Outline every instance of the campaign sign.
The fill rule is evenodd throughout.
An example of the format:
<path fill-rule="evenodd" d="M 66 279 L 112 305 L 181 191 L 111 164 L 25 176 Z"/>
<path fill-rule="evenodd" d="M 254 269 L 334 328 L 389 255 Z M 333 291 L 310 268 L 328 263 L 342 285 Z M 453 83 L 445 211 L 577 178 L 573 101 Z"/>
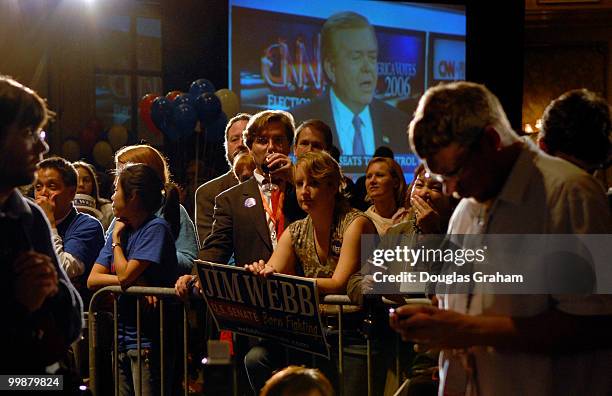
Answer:
<path fill-rule="evenodd" d="M 210 311 L 219 329 L 227 330 L 249 336 L 259 337 L 275 341 L 286 346 L 329 358 L 329 347 L 326 341 L 320 316 L 317 285 L 313 279 L 277 274 L 272 275 L 266 278 L 255 275 L 243 268 L 206 262 L 197 260 L 197 269 L 204 296 Z"/>

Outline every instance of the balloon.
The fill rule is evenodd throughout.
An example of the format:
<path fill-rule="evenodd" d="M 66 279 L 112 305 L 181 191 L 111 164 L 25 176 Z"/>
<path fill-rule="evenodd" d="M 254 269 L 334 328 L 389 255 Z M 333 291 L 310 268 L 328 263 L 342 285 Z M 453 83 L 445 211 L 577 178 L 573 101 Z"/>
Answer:
<path fill-rule="evenodd" d="M 76 139 L 69 138 L 64 141 L 61 148 L 62 157 L 66 159 L 71 162 L 79 160 L 80 156 L 80 145 Z"/>
<path fill-rule="evenodd" d="M 166 98 L 170 100 L 172 102 L 179 96 L 183 93 L 182 92 L 177 90 L 173 90 L 175 91 L 171 91 L 166 94 Z"/>
<path fill-rule="evenodd" d="M 232 91 L 228 89 L 225 88 L 218 90 L 215 94 L 219 99 L 221 103 L 223 112 L 230 118 L 234 116 L 238 113 L 240 105 L 239 100 L 236 94 Z"/>
<path fill-rule="evenodd" d="M 197 115 L 195 110 L 192 105 L 184 104 L 180 104 L 177 106 L 175 106 L 173 115 L 174 117 L 174 122 L 179 132 L 179 137 L 186 137 L 192 134 L 197 122 Z"/>
<path fill-rule="evenodd" d="M 92 130 L 96 137 L 96 138 L 100 136 L 100 135 L 103 131 L 103 125 L 102 123 L 99 119 L 94 117 L 87 122 L 86 127 Z"/>
<path fill-rule="evenodd" d="M 227 116 L 221 112 L 217 119 L 213 121 L 210 125 L 206 127 L 204 138 L 208 143 L 219 143 L 223 142 L 225 135 L 225 128 L 227 124 Z"/>
<path fill-rule="evenodd" d="M 195 102 L 195 97 L 185 93 L 178 96 L 174 99 L 174 106 L 177 106 L 181 104 L 187 104 L 193 106 L 194 106 Z"/>
<path fill-rule="evenodd" d="M 221 103 L 219 99 L 215 94 L 209 93 L 204 93 L 198 97 L 195 102 L 195 108 L 199 119 L 203 126 L 206 127 L 216 120 L 221 113 L 222 108 Z"/>
<path fill-rule="evenodd" d="M 215 89 L 214 85 L 208 80 L 204 78 L 193 81 L 189 88 L 189 92 L 195 99 L 204 93 L 214 93 Z"/>
<path fill-rule="evenodd" d="M 93 157 L 97 164 L 108 169 L 114 168 L 113 150 L 110 144 L 106 141 L 98 141 L 95 145 L 93 149 Z"/>
<path fill-rule="evenodd" d="M 166 129 L 168 125 L 172 123 L 172 117 L 174 105 L 171 101 L 165 97 L 160 96 L 154 100 L 151 106 L 151 118 L 155 126 L 160 130 L 166 133 L 165 129 Z"/>
<path fill-rule="evenodd" d="M 139 112 L 140 118 L 148 129 L 152 132 L 156 133 L 160 133 L 160 130 L 156 127 L 151 118 L 151 107 L 153 102 L 159 95 L 150 93 L 145 95 L 141 99 L 139 103 Z"/>
<path fill-rule="evenodd" d="M 167 125 L 163 131 L 166 137 L 170 140 L 174 142 L 175 142 L 181 138 L 182 136 L 181 130 L 179 130 L 179 128 L 174 124 L 172 123 Z"/>
<path fill-rule="evenodd" d="M 81 132 L 79 138 L 82 153 L 90 153 L 97 139 L 97 133 L 89 127 L 85 127 Z"/>
<path fill-rule="evenodd" d="M 122 147 L 127 143 L 128 139 L 128 131 L 126 127 L 122 125 L 113 125 L 108 132 L 107 139 L 113 149 L 113 150 L 117 150 Z"/>

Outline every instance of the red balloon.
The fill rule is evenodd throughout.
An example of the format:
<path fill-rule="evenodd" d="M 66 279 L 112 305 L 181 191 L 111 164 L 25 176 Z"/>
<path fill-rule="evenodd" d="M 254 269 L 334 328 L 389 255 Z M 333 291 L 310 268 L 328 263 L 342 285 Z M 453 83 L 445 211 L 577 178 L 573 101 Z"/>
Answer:
<path fill-rule="evenodd" d="M 86 125 L 86 128 L 91 129 L 96 136 L 97 138 L 103 131 L 103 123 L 99 119 L 94 117 L 89 120 Z"/>
<path fill-rule="evenodd" d="M 86 154 L 90 153 L 97 140 L 98 135 L 93 129 L 89 127 L 85 127 L 81 132 L 79 138 L 80 143 L 81 147 L 81 153 Z"/>
<path fill-rule="evenodd" d="M 173 90 L 175 91 L 171 91 L 166 94 L 166 98 L 172 102 L 173 102 L 176 98 L 177 97 L 182 94 L 182 92 L 177 90 Z"/>
<path fill-rule="evenodd" d="M 151 106 L 153 102 L 159 95 L 150 93 L 143 96 L 139 103 L 139 114 L 141 119 L 147 128 L 152 132 L 157 133 L 162 133 L 154 124 L 151 117 Z"/>

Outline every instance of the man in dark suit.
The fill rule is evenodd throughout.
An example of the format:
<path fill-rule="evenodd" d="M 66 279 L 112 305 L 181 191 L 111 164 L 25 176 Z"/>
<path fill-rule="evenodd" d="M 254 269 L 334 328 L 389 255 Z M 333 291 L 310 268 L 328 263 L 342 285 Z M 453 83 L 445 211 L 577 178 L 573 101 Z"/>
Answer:
<path fill-rule="evenodd" d="M 199 186 L 195 193 L 196 207 L 195 218 L 200 248 L 203 246 L 203 243 L 210 233 L 212 229 L 214 204 L 215 199 L 218 194 L 238 184 L 238 182 L 231 168 L 235 157 L 237 153 L 243 150 L 247 150 L 243 143 L 242 134 L 251 116 L 248 114 L 240 113 L 228 121 L 225 131 L 225 140 L 224 144 L 226 157 L 228 163 L 230 167 L 229 171 L 222 175 Z"/>
<path fill-rule="evenodd" d="M 321 33 L 321 49 L 326 77 L 331 83 L 331 88 L 323 95 L 307 104 L 290 110 L 298 122 L 311 118 L 320 119 L 331 127 L 334 139 L 344 155 L 372 155 L 378 146 L 392 146 L 396 152 L 403 153 L 411 152 L 405 136 L 409 118 L 407 114 L 374 97 L 378 78 L 377 67 L 378 45 L 374 30 L 365 17 L 353 12 L 340 12 L 329 17 L 323 26 Z"/>
<path fill-rule="evenodd" d="M 288 156 L 294 135 L 294 125 L 293 118 L 288 112 L 267 110 L 254 115 L 249 122 L 244 133 L 244 140 L 252 155 L 257 168 L 252 178 L 225 191 L 218 195 L 215 201 L 214 220 L 211 235 L 205 240 L 199 255 L 199 259 L 226 264 L 233 254 L 237 265 L 249 264 L 260 259 L 266 260 L 270 257 L 278 239 L 283 231 L 289 224 L 305 215 L 298 205 L 292 190 L 292 165 Z M 277 190 L 269 193 L 262 186 L 269 180 L 262 169 L 264 164 L 269 167 L 271 181 L 278 186 Z"/>

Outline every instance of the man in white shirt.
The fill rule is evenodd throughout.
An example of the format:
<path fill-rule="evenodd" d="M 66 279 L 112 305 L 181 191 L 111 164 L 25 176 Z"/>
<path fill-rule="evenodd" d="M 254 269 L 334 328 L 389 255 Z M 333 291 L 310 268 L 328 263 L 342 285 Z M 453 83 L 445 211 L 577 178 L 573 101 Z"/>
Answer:
<path fill-rule="evenodd" d="M 444 294 L 439 296 L 440 307 L 401 307 L 390 318 L 392 327 L 408 340 L 443 349 L 440 359 L 440 394 L 509 395 L 610 394 L 612 390 L 612 340 L 609 335 L 612 330 L 612 299 L 610 295 L 528 294 L 517 295 L 484 293 L 477 287 L 469 294 Z M 520 139 L 512 129 L 498 99 L 482 85 L 464 82 L 431 88 L 422 98 L 410 128 L 410 141 L 415 151 L 425 162 L 429 170 L 442 181 L 447 192 L 463 197 L 449 223 L 449 234 L 608 234 L 610 230 L 610 215 L 603 192 L 595 179 L 563 160 L 546 155 L 531 144 Z"/>

